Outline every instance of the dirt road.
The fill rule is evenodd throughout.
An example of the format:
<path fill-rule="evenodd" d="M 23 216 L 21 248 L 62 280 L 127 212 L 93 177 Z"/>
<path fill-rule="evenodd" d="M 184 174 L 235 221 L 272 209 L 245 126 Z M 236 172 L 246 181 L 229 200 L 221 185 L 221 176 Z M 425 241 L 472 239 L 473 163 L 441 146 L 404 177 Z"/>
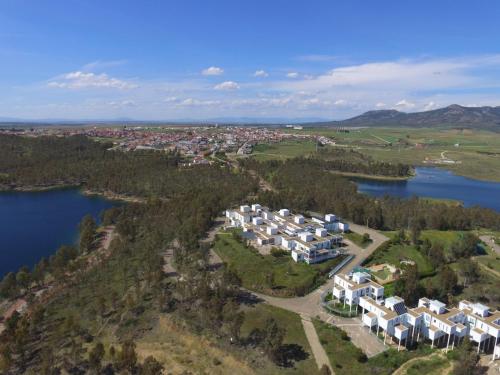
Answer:
<path fill-rule="evenodd" d="M 500 255 L 500 245 L 494 242 L 494 241 L 491 236 L 487 235 L 483 235 L 479 237 L 481 241 L 482 241 L 493 249 L 494 252 Z"/>

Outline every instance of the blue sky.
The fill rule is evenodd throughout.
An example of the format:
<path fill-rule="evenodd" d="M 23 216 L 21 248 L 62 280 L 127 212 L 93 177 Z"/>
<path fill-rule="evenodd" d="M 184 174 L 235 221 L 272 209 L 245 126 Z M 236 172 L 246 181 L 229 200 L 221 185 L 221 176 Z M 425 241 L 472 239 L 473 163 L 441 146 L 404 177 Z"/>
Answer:
<path fill-rule="evenodd" d="M 405 111 L 418 111 L 456 103 L 464 105 L 500 105 L 500 2 L 496 1 L 415 1 L 284 1 L 280 0 L 256 1 L 112 1 L 76 0 L 52 1 L 3 0 L 0 4 L 0 117 L 90 119 L 134 118 L 147 120 L 200 119 L 219 117 L 344 118 L 372 109 L 394 108 Z"/>

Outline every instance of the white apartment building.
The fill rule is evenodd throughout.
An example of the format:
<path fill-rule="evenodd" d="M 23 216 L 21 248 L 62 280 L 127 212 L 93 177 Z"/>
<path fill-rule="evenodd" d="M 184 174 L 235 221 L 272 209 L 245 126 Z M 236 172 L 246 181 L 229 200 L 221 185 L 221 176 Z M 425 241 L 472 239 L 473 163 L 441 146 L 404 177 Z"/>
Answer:
<path fill-rule="evenodd" d="M 398 350 L 401 345 L 424 339 L 430 340 L 432 348 L 436 345 L 452 349 L 467 336 L 476 344 L 478 352 L 483 351 L 492 351 L 494 359 L 500 357 L 500 312 L 492 310 L 483 304 L 466 301 L 461 301 L 458 306 L 450 308 L 439 301 L 421 297 L 416 308 L 407 308 L 402 298 L 396 296 L 383 299 L 384 288 L 370 280 L 369 275 L 363 272 L 357 272 L 347 275 L 336 275 L 334 279 L 333 296 L 347 304 L 359 305 L 362 310 L 362 323 L 378 334 L 382 331 L 384 335 L 384 344 L 388 336 L 398 341 Z"/>
<path fill-rule="evenodd" d="M 338 232 L 342 232 L 339 219 L 333 214 L 327 214 L 323 219 L 315 218 L 308 218 L 299 214 L 293 216 L 287 208 L 272 212 L 258 203 L 251 206 L 245 205 L 240 206 L 238 210 L 226 210 L 226 217 L 230 227 L 241 228 L 258 246 L 269 245 L 279 246 L 283 249 L 290 251 L 292 258 L 297 262 L 316 263 L 339 256 L 339 249 L 343 239 Z M 342 227 L 348 229 L 347 222 Z"/>
<path fill-rule="evenodd" d="M 371 275 L 365 272 L 354 272 L 346 275 L 344 274 L 338 274 L 334 276 L 334 286 L 332 292 L 333 297 L 350 306 L 359 305 L 361 297 L 368 296 L 376 300 L 383 299 L 384 287 L 371 280 Z"/>

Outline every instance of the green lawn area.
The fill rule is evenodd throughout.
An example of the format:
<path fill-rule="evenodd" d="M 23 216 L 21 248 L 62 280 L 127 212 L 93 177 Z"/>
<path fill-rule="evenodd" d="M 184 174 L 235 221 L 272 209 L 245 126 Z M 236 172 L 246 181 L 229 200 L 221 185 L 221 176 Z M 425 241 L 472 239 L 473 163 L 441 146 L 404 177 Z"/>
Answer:
<path fill-rule="evenodd" d="M 396 244 L 390 246 L 387 251 L 376 250 L 372 255 L 371 259 L 366 266 L 377 264 L 387 263 L 395 265 L 396 267 L 400 267 L 401 260 L 409 260 L 414 261 L 417 265 L 420 273 L 429 273 L 433 271 L 433 268 L 429 261 L 412 245 Z"/>
<path fill-rule="evenodd" d="M 269 144 L 259 144 L 254 147 L 252 155 L 258 160 L 283 159 L 307 155 L 316 151 L 316 143 L 309 141 L 285 141 L 285 142 Z"/>
<path fill-rule="evenodd" d="M 404 244 L 394 244 L 385 252 L 383 248 L 375 251 L 367 265 L 370 265 L 384 263 L 389 263 L 398 267 L 401 260 L 407 259 L 416 262 L 420 273 L 432 273 L 432 266 L 427 258 L 417 250 L 415 246 Z M 458 231 L 423 230 L 421 234 L 421 240 L 427 239 L 431 241 L 431 243 L 441 243 L 443 246 L 446 254 L 452 243 L 460 240 L 464 232 Z M 397 232 L 393 231 L 387 231 L 383 233 L 390 238 L 393 238 Z"/>
<path fill-rule="evenodd" d="M 390 273 L 386 266 L 384 269 L 380 271 L 375 272 L 371 273 L 378 278 L 382 280 L 383 280 L 387 279 L 390 275 Z"/>
<path fill-rule="evenodd" d="M 456 231 L 446 231 L 430 230 L 426 230 L 421 233 L 421 240 L 427 239 L 434 243 L 438 242 L 442 244 L 445 250 L 448 250 L 453 242 L 460 240 L 464 232 Z"/>
<path fill-rule="evenodd" d="M 263 373 L 280 374 L 318 374 L 318 369 L 303 328 L 300 316 L 292 312 L 265 304 L 259 304 L 245 311 L 245 319 L 241 329 L 241 338 L 247 338 L 251 331 L 257 328 L 264 329 L 266 320 L 270 318 L 274 318 L 280 327 L 286 329 L 286 334 L 284 340 L 284 345 L 290 347 L 294 344 L 300 346 L 305 353 L 305 359 L 294 361 L 294 368 L 280 368 L 276 366 L 264 369 Z"/>
<path fill-rule="evenodd" d="M 364 240 L 363 234 L 357 233 L 352 231 L 348 233 L 344 233 L 343 236 L 353 242 L 359 246 L 363 248 L 365 248 L 372 243 L 372 240 L 370 239 L 367 241 Z"/>
<path fill-rule="evenodd" d="M 398 352 L 394 349 L 390 349 L 383 353 L 369 359 L 355 346 L 350 341 L 339 328 L 330 325 L 318 320 L 314 320 L 315 327 L 321 342 L 329 358 L 336 375 L 367 374 L 391 374 L 404 363 L 412 358 L 429 354 L 431 350 L 426 347 L 412 351 L 404 351 Z"/>
<path fill-rule="evenodd" d="M 310 265 L 303 263 L 297 263 L 289 256 L 275 257 L 271 255 L 262 255 L 252 248 L 248 248 L 233 237 L 232 233 L 219 233 L 215 242 L 214 248 L 216 252 L 228 266 L 231 269 L 239 275 L 245 288 L 274 295 L 287 296 L 301 295 L 310 291 L 321 284 L 325 280 L 323 274 L 342 261 L 342 256 L 330 260 L 316 265 Z M 269 277 L 272 273 L 274 281 L 274 285 L 270 285 Z"/>

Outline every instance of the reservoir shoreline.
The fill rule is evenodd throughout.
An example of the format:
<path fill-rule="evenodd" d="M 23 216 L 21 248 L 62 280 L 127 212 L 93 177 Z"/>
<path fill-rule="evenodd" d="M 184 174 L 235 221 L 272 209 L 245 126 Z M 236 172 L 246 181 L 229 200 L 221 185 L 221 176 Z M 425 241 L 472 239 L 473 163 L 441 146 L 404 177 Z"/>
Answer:
<path fill-rule="evenodd" d="M 414 196 L 424 199 L 428 199 L 463 202 L 464 207 L 480 206 L 500 212 L 500 182 L 486 181 L 474 179 L 457 175 L 448 170 L 436 167 L 415 167 L 415 177 L 403 181 L 372 179 L 353 177 L 350 179 L 358 186 L 358 192 L 376 197 L 391 196 L 401 198 L 410 198 Z"/>
<path fill-rule="evenodd" d="M 75 244 L 78 238 L 78 225 L 85 215 L 90 214 L 98 221 L 100 213 L 104 210 L 120 204 L 119 201 L 106 199 L 100 196 L 84 196 L 79 188 L 64 188 L 36 191 L 0 191 L 0 279 L 8 272 L 16 272 L 21 266 L 25 265 L 31 268 L 43 257 L 48 257 L 55 253 L 62 244 L 70 245 Z"/>

